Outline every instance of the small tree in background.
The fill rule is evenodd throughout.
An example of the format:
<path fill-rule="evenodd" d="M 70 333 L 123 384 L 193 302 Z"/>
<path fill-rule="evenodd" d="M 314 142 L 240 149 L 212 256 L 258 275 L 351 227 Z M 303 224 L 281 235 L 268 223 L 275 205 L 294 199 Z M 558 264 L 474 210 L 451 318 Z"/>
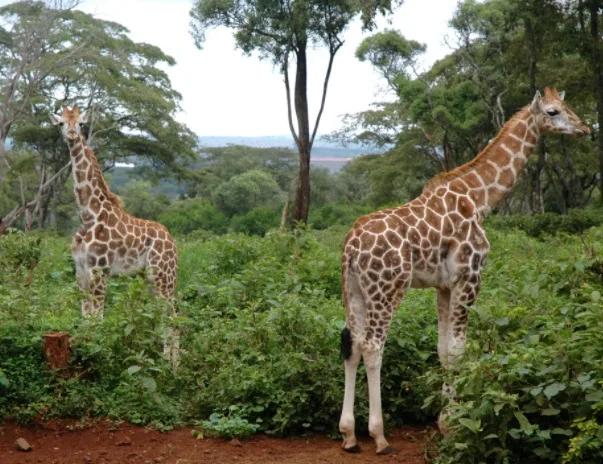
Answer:
<path fill-rule="evenodd" d="M 255 0 L 196 0 L 191 11 L 193 35 L 196 44 L 200 49 L 204 43 L 206 31 L 214 27 L 224 26 L 234 30 L 237 44 L 247 55 L 257 50 L 261 59 L 269 59 L 280 68 L 283 75 L 287 101 L 289 128 L 298 149 L 300 163 L 295 202 L 292 220 L 307 223 L 310 201 L 310 155 L 324 108 L 329 81 L 335 55 L 343 44 L 342 35 L 354 18 L 360 16 L 364 29 L 372 29 L 377 14 L 385 15 L 392 12 L 394 7 L 401 4 L 403 0 L 278 0 L 259 1 Z M 318 113 L 312 127 L 308 110 L 307 81 L 308 74 L 307 51 L 309 47 L 325 47 L 329 52 L 329 59 L 324 79 L 322 95 Z M 291 60 L 296 64 L 293 96 L 290 87 L 289 69 Z M 297 120 L 296 128 L 293 119 L 293 109 Z"/>

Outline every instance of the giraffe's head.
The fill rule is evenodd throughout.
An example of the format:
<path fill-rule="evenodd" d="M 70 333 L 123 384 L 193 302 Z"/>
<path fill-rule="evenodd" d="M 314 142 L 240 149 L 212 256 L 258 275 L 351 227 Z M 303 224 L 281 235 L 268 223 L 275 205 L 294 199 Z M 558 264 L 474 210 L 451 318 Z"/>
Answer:
<path fill-rule="evenodd" d="M 536 124 L 541 132 L 550 132 L 575 135 L 586 135 L 590 133 L 590 130 L 581 120 L 568 106 L 564 101 L 565 92 L 558 93 L 555 88 L 545 87 L 544 96 L 537 91 L 530 107 L 531 112 L 534 116 Z"/>
<path fill-rule="evenodd" d="M 81 133 L 82 126 L 87 123 L 88 117 L 88 111 L 84 111 L 81 115 L 77 105 L 70 109 L 66 106 L 62 106 L 62 115 L 50 114 L 52 123 L 59 126 L 64 137 L 68 140 L 74 141 Z"/>

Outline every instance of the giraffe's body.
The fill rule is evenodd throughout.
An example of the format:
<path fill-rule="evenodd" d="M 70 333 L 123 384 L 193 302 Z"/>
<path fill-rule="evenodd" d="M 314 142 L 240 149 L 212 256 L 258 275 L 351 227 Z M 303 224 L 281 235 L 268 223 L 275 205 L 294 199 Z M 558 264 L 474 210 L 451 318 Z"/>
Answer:
<path fill-rule="evenodd" d="M 354 432 L 353 410 L 356 370 L 362 354 L 367 372 L 370 400 L 369 431 L 376 441 L 378 454 L 386 454 L 392 451 L 383 435 L 380 390 L 380 370 L 383 350 L 393 313 L 409 288 L 435 287 L 437 291 L 438 321 L 438 353 L 441 363 L 448 368 L 464 353 L 468 313 L 467 309 L 476 299 L 481 283 L 481 275 L 489 250 L 489 243 L 482 225 L 483 218 L 508 194 L 518 178 L 537 142 L 540 133 L 547 130 L 569 133 L 588 133 L 588 129 L 565 105 L 556 91 L 547 88 L 543 99 L 538 93 L 533 103 L 514 116 L 487 148 L 472 161 L 449 173 L 442 174 L 430 181 L 419 197 L 400 207 L 373 213 L 358 219 L 344 240 L 342 267 L 343 298 L 346 309 L 346 326 L 342 335 L 342 346 L 346 362 L 346 387 L 340 429 L 344 435 L 344 449 L 354 452 L 359 450 Z M 556 126 L 550 122 L 561 110 L 566 120 Z M 444 393 L 450 397 L 454 396 L 454 388 L 444 385 Z M 550 106 L 548 117 L 542 116 Z"/>
<path fill-rule="evenodd" d="M 134 217 L 126 212 L 120 199 L 110 191 L 104 179 L 97 159 L 81 134 L 81 126 L 85 121 L 86 113 L 80 115 L 77 106 L 70 110 L 63 106 L 63 117 L 53 116 L 54 122 L 62 127 L 71 154 L 75 198 L 81 225 L 73 238 L 71 248 L 76 270 L 77 283 L 84 294 L 82 302 L 82 314 L 86 316 L 98 314 L 102 317 L 108 275 L 130 274 L 144 269 L 155 292 L 171 302 L 174 311 L 173 301 L 178 267 L 177 251 L 175 243 L 165 226 L 155 222 Z M 177 336 L 174 331 L 169 341 L 166 333 L 166 353 L 174 362 L 177 355 Z"/>

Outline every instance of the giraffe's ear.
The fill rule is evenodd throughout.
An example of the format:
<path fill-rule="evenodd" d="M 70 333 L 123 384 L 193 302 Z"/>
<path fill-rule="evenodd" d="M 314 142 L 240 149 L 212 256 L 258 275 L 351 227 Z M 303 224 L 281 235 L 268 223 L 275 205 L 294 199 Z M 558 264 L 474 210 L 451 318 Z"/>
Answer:
<path fill-rule="evenodd" d="M 558 93 L 558 95 L 559 99 L 563 101 L 565 97 L 565 91 L 562 91 Z"/>
<path fill-rule="evenodd" d="M 85 110 L 80 116 L 80 122 L 84 124 L 88 123 L 89 111 L 90 110 Z"/>
<path fill-rule="evenodd" d="M 541 95 L 539 91 L 537 90 L 535 95 L 531 104 L 531 108 L 530 108 L 533 113 L 536 113 L 541 111 Z"/>
<path fill-rule="evenodd" d="M 53 113 L 49 113 L 50 119 L 53 125 L 57 125 L 62 121 L 62 117 Z"/>

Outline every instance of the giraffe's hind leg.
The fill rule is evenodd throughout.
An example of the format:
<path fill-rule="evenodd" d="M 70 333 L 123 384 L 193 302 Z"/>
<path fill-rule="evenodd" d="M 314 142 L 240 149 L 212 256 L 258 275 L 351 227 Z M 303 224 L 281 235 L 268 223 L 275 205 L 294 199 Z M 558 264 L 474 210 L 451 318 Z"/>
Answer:
<path fill-rule="evenodd" d="M 401 301 L 405 292 L 410 285 L 410 274 L 402 272 L 398 269 L 385 269 L 382 278 L 378 283 L 369 277 L 369 273 L 348 283 L 347 303 L 348 311 L 346 324 L 349 328 L 353 340 L 351 356 L 346 361 L 346 385 L 344 399 L 344 407 L 340 424 L 340 429 L 344 435 L 344 450 L 358 450 L 353 431 L 353 407 L 356 370 L 361 353 L 366 368 L 369 393 L 369 432 L 375 441 L 378 455 L 390 454 L 395 451 L 385 439 L 382 412 L 380 374 L 385 343 L 394 311 Z M 354 350 L 357 354 L 354 358 Z"/>
<path fill-rule="evenodd" d="M 340 432 L 344 435 L 343 450 L 352 453 L 361 452 L 355 434 L 354 403 L 355 399 L 355 389 L 357 370 L 361 356 L 361 339 L 364 332 L 364 326 L 366 318 L 366 302 L 359 285 L 358 277 L 350 272 L 344 282 L 344 290 L 346 305 L 346 326 L 342 333 L 342 354 L 345 360 L 345 386 L 343 407 L 339 425 Z"/>

